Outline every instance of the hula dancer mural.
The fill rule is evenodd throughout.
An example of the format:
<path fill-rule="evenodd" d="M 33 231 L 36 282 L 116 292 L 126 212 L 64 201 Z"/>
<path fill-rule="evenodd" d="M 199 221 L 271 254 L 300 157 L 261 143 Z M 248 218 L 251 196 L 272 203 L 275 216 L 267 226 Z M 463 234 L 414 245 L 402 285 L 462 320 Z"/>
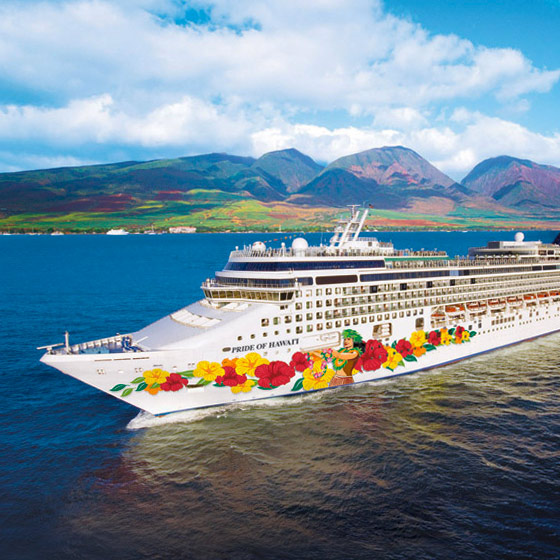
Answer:
<path fill-rule="evenodd" d="M 328 353 L 332 356 L 332 363 L 334 371 L 334 375 L 329 383 L 329 387 L 333 387 L 353 383 L 353 377 L 354 367 L 363 352 L 363 343 L 362 336 L 354 330 L 350 329 L 345 329 L 342 334 L 343 340 L 343 348 L 338 350 L 314 351 L 310 353 L 311 356 L 321 359 Z"/>

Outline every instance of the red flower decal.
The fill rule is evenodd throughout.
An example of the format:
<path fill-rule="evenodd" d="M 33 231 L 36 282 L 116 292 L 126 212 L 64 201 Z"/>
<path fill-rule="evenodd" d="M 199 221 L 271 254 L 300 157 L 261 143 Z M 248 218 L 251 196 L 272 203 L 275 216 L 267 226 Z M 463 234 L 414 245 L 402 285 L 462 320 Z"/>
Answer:
<path fill-rule="evenodd" d="M 428 336 L 428 343 L 432 345 L 437 346 L 441 344 L 441 336 L 439 332 L 437 331 L 431 331 Z"/>
<path fill-rule="evenodd" d="M 368 340 L 366 344 L 365 350 L 361 357 L 357 361 L 354 368 L 359 371 L 372 371 L 380 368 L 383 363 L 387 361 L 387 352 L 383 344 L 376 340 Z"/>
<path fill-rule="evenodd" d="M 296 352 L 292 357 L 292 359 L 289 365 L 297 371 L 302 373 L 306 369 L 312 367 L 312 362 L 308 359 L 307 355 L 301 352 Z"/>
<path fill-rule="evenodd" d="M 395 347 L 395 350 L 403 356 L 403 358 L 413 353 L 413 351 L 411 343 L 405 339 L 400 339 L 397 343 Z"/>
<path fill-rule="evenodd" d="M 174 373 L 167 376 L 166 381 L 160 386 L 163 391 L 177 391 L 187 386 L 189 382 L 188 379 L 182 377 L 178 374 Z"/>
<path fill-rule="evenodd" d="M 268 364 L 262 364 L 255 369 L 255 374 L 258 379 L 258 386 L 265 388 L 272 388 L 287 384 L 295 374 L 295 369 L 286 363 L 281 361 L 273 361 Z"/>
<path fill-rule="evenodd" d="M 233 387 L 239 385 L 241 385 L 247 381 L 247 376 L 237 374 L 234 368 L 230 366 L 224 366 L 224 375 L 216 377 L 215 383 L 222 386 L 226 386 Z"/>

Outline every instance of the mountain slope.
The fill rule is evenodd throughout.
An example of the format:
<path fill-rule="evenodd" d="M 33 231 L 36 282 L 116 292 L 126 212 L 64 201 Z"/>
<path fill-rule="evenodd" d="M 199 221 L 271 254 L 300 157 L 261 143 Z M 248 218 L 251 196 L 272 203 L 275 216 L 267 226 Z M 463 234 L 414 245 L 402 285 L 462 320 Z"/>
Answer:
<path fill-rule="evenodd" d="M 329 165 L 312 181 L 299 191 L 299 200 L 309 204 L 326 203 L 338 206 L 367 202 L 379 208 L 388 208 L 395 209 L 413 205 L 416 199 L 431 199 L 437 205 L 437 199 L 444 198 L 456 202 L 464 199 L 469 192 L 448 177 L 411 149 L 400 146 L 373 149 L 340 158 Z"/>
<path fill-rule="evenodd" d="M 311 158 L 295 149 L 286 149 L 267 153 L 253 163 L 251 168 L 262 174 L 263 178 L 274 178 L 280 181 L 286 188 L 289 193 L 295 192 L 308 183 L 324 168 Z"/>
<path fill-rule="evenodd" d="M 485 160 L 474 167 L 472 171 L 461 182 L 474 192 L 492 198 L 504 206 L 518 209 L 533 210 L 557 208 L 560 204 L 560 169 L 552 166 L 538 164 L 531 161 L 507 156 L 501 156 Z"/>

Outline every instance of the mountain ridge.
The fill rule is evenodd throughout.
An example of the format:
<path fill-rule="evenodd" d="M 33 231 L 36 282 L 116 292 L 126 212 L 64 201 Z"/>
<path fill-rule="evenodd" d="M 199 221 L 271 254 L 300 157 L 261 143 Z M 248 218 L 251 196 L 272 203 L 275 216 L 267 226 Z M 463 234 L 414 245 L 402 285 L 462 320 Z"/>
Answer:
<path fill-rule="evenodd" d="M 560 214 L 560 169 L 509 156 L 490 158 L 475 166 L 460 184 L 455 182 L 413 150 L 403 146 L 386 146 L 343 156 L 324 166 L 294 148 L 269 152 L 257 158 L 213 152 L 208 154 L 144 161 L 132 161 L 6 173 L 0 174 L 0 225 L 24 221 L 29 214 L 37 223 L 75 215 L 84 221 L 104 216 L 125 219 L 183 220 L 190 215 L 203 217 L 214 213 L 231 214 L 237 226 L 270 208 L 281 205 L 277 215 L 283 220 L 302 214 L 311 215 L 315 210 L 343 208 L 349 204 L 369 205 L 382 211 L 431 216 L 447 216 L 452 220 L 476 220 L 478 216 L 495 216 L 499 219 L 556 219 Z M 259 209 L 246 214 L 240 211 L 241 207 Z"/>

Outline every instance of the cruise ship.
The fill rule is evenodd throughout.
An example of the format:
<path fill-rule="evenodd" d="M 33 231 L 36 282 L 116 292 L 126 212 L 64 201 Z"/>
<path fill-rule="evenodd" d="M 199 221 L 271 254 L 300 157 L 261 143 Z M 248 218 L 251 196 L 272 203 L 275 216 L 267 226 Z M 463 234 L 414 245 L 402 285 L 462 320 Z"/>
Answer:
<path fill-rule="evenodd" d="M 44 346 L 41 361 L 108 394 L 155 415 L 266 398 L 303 394 L 418 372 L 560 330 L 560 246 L 526 241 L 520 232 L 510 241 L 490 241 L 486 247 L 471 248 L 465 257 L 451 257 L 440 251 L 399 250 L 374 238 L 360 235 L 369 211 L 352 207 L 350 217 L 339 225 L 327 245 L 309 246 L 305 238 L 297 238 L 288 246 L 272 248 L 261 242 L 233 250 L 225 267 L 201 285 L 205 297 L 135 332 L 71 345 L 67 336 L 62 344 Z"/>

